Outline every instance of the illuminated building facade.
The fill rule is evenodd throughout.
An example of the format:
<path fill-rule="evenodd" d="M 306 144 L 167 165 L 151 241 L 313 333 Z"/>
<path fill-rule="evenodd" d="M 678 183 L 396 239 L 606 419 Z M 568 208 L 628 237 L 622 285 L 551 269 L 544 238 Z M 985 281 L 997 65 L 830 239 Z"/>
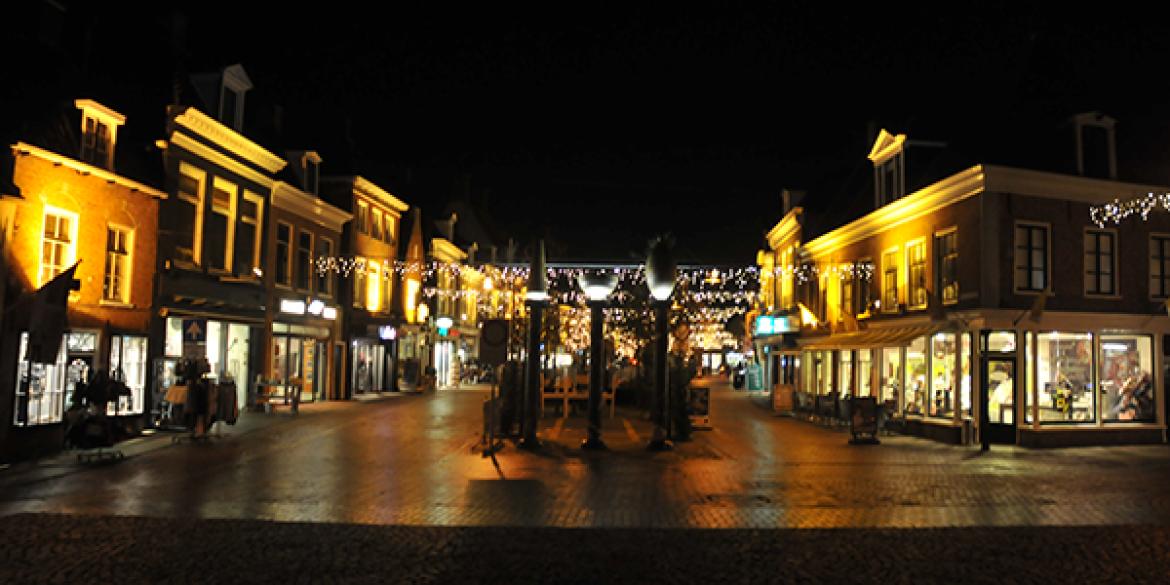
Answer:
<path fill-rule="evenodd" d="M 0 296 L 5 314 L 0 339 L 0 453 L 5 458 L 59 449 L 64 439 L 64 417 L 78 383 L 88 381 L 101 370 L 126 383 L 130 393 L 111 402 L 106 410 L 132 427 L 141 427 L 148 412 L 148 336 L 151 312 L 159 202 L 168 196 L 152 185 L 153 179 L 130 179 L 114 163 L 136 156 L 151 157 L 136 148 L 125 155 L 119 153 L 119 130 L 127 121 L 126 116 L 90 99 L 79 99 L 68 104 L 57 119 L 79 130 L 76 134 L 31 136 L 7 146 L 13 160 L 12 192 L 0 193 L 0 253 L 4 254 Z M 69 292 L 66 309 L 67 328 L 54 364 L 32 364 L 28 360 L 31 305 L 34 292 L 75 264 L 80 289 Z"/>
<path fill-rule="evenodd" d="M 351 258 L 357 262 L 337 297 L 346 315 L 344 339 L 348 342 L 350 359 L 345 378 L 350 396 L 400 390 L 398 357 L 403 324 L 409 322 L 401 300 L 404 273 L 396 262 L 398 255 L 402 214 L 408 210 L 408 205 L 385 189 L 363 176 L 328 176 L 321 181 L 324 196 L 352 217 L 341 233 L 341 248 L 347 258 Z M 417 294 L 417 284 L 407 284 L 410 293 Z"/>
<path fill-rule="evenodd" d="M 342 373 L 347 352 L 341 325 L 346 315 L 336 272 L 329 270 L 319 270 L 319 259 L 335 257 L 342 240 L 342 226 L 351 219 L 351 215 L 318 197 L 321 157 L 314 151 L 289 152 L 289 164 L 273 186 L 269 218 L 264 230 L 267 253 L 264 260 L 263 277 L 267 292 L 264 340 L 267 356 L 264 362 L 265 379 L 289 385 L 300 394 L 301 402 L 343 398 L 346 379 Z"/>
<path fill-rule="evenodd" d="M 1164 335 L 1170 332 L 1166 301 L 1170 292 L 1170 216 L 1154 214 L 1119 229 L 1098 227 L 1090 221 L 1090 206 L 1166 188 L 1118 180 L 1113 148 L 1096 150 L 1102 161 L 1077 148 L 1078 169 L 1059 173 L 991 164 L 973 164 L 941 177 L 914 173 L 913 140 L 882 130 L 869 155 L 874 170 L 872 211 L 840 223 L 825 215 L 813 224 L 813 210 L 790 210 L 769 236 L 770 250 L 760 255 L 776 262 L 769 274 L 787 281 L 802 315 L 798 350 L 786 352 L 799 366 L 779 381 L 778 392 L 794 389 L 796 407 L 829 407 L 847 418 L 847 396 L 875 396 L 891 418 L 891 425 L 910 433 L 956 443 L 979 440 L 980 407 L 987 405 L 987 436 L 991 441 L 1037 446 L 1165 441 Z M 931 153 L 944 146 L 925 143 Z"/>

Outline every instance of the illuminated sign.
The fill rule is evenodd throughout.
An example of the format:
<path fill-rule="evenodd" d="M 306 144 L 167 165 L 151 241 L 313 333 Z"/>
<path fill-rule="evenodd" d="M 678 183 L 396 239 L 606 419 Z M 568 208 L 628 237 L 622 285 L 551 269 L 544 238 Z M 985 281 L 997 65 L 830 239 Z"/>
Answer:
<path fill-rule="evenodd" d="M 762 315 L 756 318 L 755 329 L 755 335 L 763 336 L 790 333 L 799 331 L 799 325 L 791 316 L 780 316 Z"/>
<path fill-rule="evenodd" d="M 294 300 L 282 299 L 280 305 L 280 309 L 282 313 L 302 315 L 305 313 L 306 307 L 305 302 L 300 300 Z"/>
<path fill-rule="evenodd" d="M 392 326 L 386 325 L 388 326 L 381 326 L 379 329 L 379 337 L 383 340 L 394 340 L 396 337 L 396 329 Z"/>

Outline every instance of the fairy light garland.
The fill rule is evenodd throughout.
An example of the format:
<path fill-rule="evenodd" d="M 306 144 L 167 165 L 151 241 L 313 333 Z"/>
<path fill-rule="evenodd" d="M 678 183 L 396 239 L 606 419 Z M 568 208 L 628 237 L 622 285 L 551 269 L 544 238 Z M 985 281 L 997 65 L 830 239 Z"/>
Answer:
<path fill-rule="evenodd" d="M 1143 221 L 1147 220 L 1150 212 L 1159 209 L 1170 212 L 1170 193 L 1164 193 L 1158 194 L 1150 192 L 1143 196 L 1123 202 L 1116 198 L 1112 202 L 1090 207 L 1090 218 L 1093 223 L 1102 228 L 1109 224 L 1116 225 L 1133 215 L 1138 214 Z"/>

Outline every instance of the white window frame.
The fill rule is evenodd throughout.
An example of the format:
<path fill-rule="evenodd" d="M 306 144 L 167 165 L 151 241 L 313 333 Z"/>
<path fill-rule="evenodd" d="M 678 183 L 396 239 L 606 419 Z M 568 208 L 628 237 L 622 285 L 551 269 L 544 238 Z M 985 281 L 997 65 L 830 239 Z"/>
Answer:
<path fill-rule="evenodd" d="M 131 299 L 135 230 L 130 227 L 109 222 L 107 226 L 107 237 L 105 265 L 103 275 L 103 282 L 102 301 L 108 303 L 129 304 Z M 119 276 L 121 285 L 119 288 L 117 298 L 110 298 L 107 294 L 107 282 L 111 277 L 110 270 L 112 266 L 111 258 L 112 253 L 108 248 L 109 235 L 112 230 L 122 233 L 123 242 L 126 252 L 123 262 L 125 263 L 123 272 Z"/>
<path fill-rule="evenodd" d="M 1118 275 L 1119 261 L 1119 235 L 1116 228 L 1107 228 L 1085 227 L 1083 231 L 1082 264 L 1082 275 L 1083 293 L 1086 298 L 1120 299 L 1118 287 L 1119 279 Z M 1107 234 L 1112 238 L 1110 256 L 1111 263 L 1110 284 L 1112 291 L 1108 293 L 1096 292 L 1090 292 L 1084 282 L 1089 273 L 1088 258 L 1088 251 L 1086 247 L 1088 243 L 1088 237 L 1092 234 Z"/>
<path fill-rule="evenodd" d="M 318 271 L 314 270 L 313 277 L 317 282 L 316 293 L 320 296 L 332 298 L 333 294 L 334 284 L 332 271 L 326 271 L 326 276 L 322 277 Z M 328 243 L 329 249 L 329 256 L 333 255 L 335 250 L 333 239 L 321 236 L 315 250 L 320 252 L 320 243 Z M 329 291 L 323 291 L 319 285 L 323 282 L 328 283 L 329 287 Z M 324 256 L 317 256 L 319 258 Z"/>
<path fill-rule="evenodd" d="M 298 272 L 292 274 L 293 286 L 298 291 L 310 292 L 314 289 L 315 271 L 310 268 L 314 262 L 315 235 L 312 231 L 302 228 L 297 228 L 296 234 L 293 265 L 298 267 Z M 301 265 L 300 261 L 301 239 L 301 235 L 309 235 L 309 241 L 308 251 L 307 257 L 308 261 L 305 265 Z M 303 288 L 298 285 L 298 277 L 301 270 L 307 270 L 306 279 L 306 286 Z"/>
<path fill-rule="evenodd" d="M 1170 261 L 1170 233 L 1152 232 L 1148 238 L 1147 257 L 1148 283 L 1149 299 L 1156 301 L 1163 301 L 1170 297 L 1170 270 L 1167 270 L 1159 276 L 1165 285 L 1166 295 L 1159 295 L 1155 289 L 1154 284 L 1154 273 L 1150 269 L 1154 260 L 1153 252 L 1155 242 L 1159 240 L 1167 241 L 1168 245 L 1166 259 Z"/>
<path fill-rule="evenodd" d="M 261 250 L 263 239 L 263 230 L 262 232 L 264 210 L 263 205 L 264 200 L 262 196 L 246 189 L 243 189 L 243 199 L 256 205 L 256 218 L 250 218 L 240 215 L 240 222 L 253 226 L 254 230 L 253 255 L 251 265 L 248 272 L 252 275 L 252 269 L 261 268 Z"/>
<path fill-rule="evenodd" d="M 186 195 L 176 186 L 177 199 L 193 205 L 196 211 L 191 244 L 191 258 L 195 265 L 202 265 L 202 237 L 204 213 L 204 200 L 206 196 L 206 184 L 207 172 L 184 162 L 180 162 L 179 173 L 196 180 L 198 187 L 198 192 L 194 197 Z"/>
<path fill-rule="evenodd" d="M 1051 224 L 1046 222 L 1026 221 L 1014 221 L 1011 242 L 1012 252 L 1013 292 L 1022 295 L 1035 295 L 1044 293 L 1044 289 L 1037 289 L 1027 288 L 1020 282 L 1018 272 L 1019 261 L 1018 256 L 1020 252 L 1015 243 L 1017 230 L 1022 227 L 1043 228 L 1046 234 L 1046 248 L 1045 289 L 1050 290 L 1054 289 L 1052 261 L 1052 243 L 1053 237 Z"/>
<path fill-rule="evenodd" d="M 881 312 L 886 313 L 894 313 L 898 311 L 898 306 L 901 301 L 901 288 L 902 272 L 900 264 L 902 261 L 902 257 L 900 253 L 900 246 L 892 246 L 882 251 L 881 273 L 881 285 L 880 289 L 881 293 L 879 299 L 882 303 Z M 887 306 L 887 288 L 886 275 L 888 266 L 887 261 L 888 256 L 894 258 L 894 301 L 893 306 Z"/>
<path fill-rule="evenodd" d="M 40 243 L 38 250 L 38 287 L 43 286 L 54 277 L 67 269 L 76 262 L 79 218 L 78 213 L 45 204 L 43 212 L 41 227 L 39 235 Z M 69 232 L 69 241 L 65 248 L 65 254 L 63 263 L 54 273 L 46 278 L 45 274 L 44 253 L 44 247 L 46 243 L 45 232 L 45 226 L 50 215 L 66 218 L 70 221 Z M 60 245 L 59 240 L 53 240 L 56 244 Z"/>
<path fill-rule="evenodd" d="M 954 305 L 958 303 L 960 292 L 958 261 L 960 255 L 957 226 L 952 226 L 941 230 L 937 230 L 934 234 L 934 250 L 935 258 L 933 264 L 935 268 L 934 283 L 937 290 L 935 292 L 943 305 Z M 955 289 L 954 298 L 950 299 L 945 298 L 944 293 L 945 286 L 942 280 L 943 276 L 943 262 L 947 259 L 939 247 L 940 238 L 953 235 L 954 239 L 955 272 L 953 285 Z"/>
<path fill-rule="evenodd" d="M 295 256 L 295 247 L 296 243 L 295 239 L 296 231 L 291 223 L 277 220 L 274 234 L 273 259 L 274 264 L 273 277 L 274 285 L 280 288 L 289 289 L 293 288 L 295 280 L 292 269 Z M 277 252 L 279 248 L 281 226 L 288 227 L 289 239 L 287 245 L 286 274 L 288 279 L 287 282 L 281 282 L 278 278 L 279 273 L 275 264 L 280 261 Z"/>
<path fill-rule="evenodd" d="M 917 288 L 921 288 L 924 293 L 929 289 L 929 278 L 930 256 L 925 237 L 920 237 L 907 241 L 904 245 L 906 303 L 908 309 L 922 309 L 927 307 L 929 303 L 928 297 L 921 303 L 914 303 L 914 294 Z M 923 272 L 921 285 L 917 285 L 911 281 L 911 252 L 913 247 L 921 247 L 922 253 L 922 268 Z"/>
<path fill-rule="evenodd" d="M 234 245 L 235 225 L 238 209 L 239 186 L 220 177 L 214 177 L 210 208 L 211 213 L 219 214 L 226 218 L 224 264 L 221 272 L 232 273 L 234 268 Z M 214 196 L 215 190 L 224 190 L 230 195 L 229 207 L 226 213 L 216 207 Z M 228 189 L 222 189 L 225 185 Z M 221 270 L 217 268 L 217 272 Z"/>

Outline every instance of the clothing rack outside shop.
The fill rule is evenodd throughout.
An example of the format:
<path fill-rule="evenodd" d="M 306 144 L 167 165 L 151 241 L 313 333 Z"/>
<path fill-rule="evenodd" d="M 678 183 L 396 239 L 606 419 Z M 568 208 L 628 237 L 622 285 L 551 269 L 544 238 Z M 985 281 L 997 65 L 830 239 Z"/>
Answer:
<path fill-rule="evenodd" d="M 192 441 L 206 441 L 213 437 L 223 436 L 216 423 L 236 424 L 239 413 L 235 382 L 229 378 L 218 382 L 208 377 L 209 365 L 206 360 L 193 360 L 183 359 L 175 367 L 176 382 L 167 389 L 160 406 L 156 427 L 161 430 L 187 433 L 186 438 Z M 180 442 L 185 438 L 182 434 L 172 436 L 172 442 Z"/>

